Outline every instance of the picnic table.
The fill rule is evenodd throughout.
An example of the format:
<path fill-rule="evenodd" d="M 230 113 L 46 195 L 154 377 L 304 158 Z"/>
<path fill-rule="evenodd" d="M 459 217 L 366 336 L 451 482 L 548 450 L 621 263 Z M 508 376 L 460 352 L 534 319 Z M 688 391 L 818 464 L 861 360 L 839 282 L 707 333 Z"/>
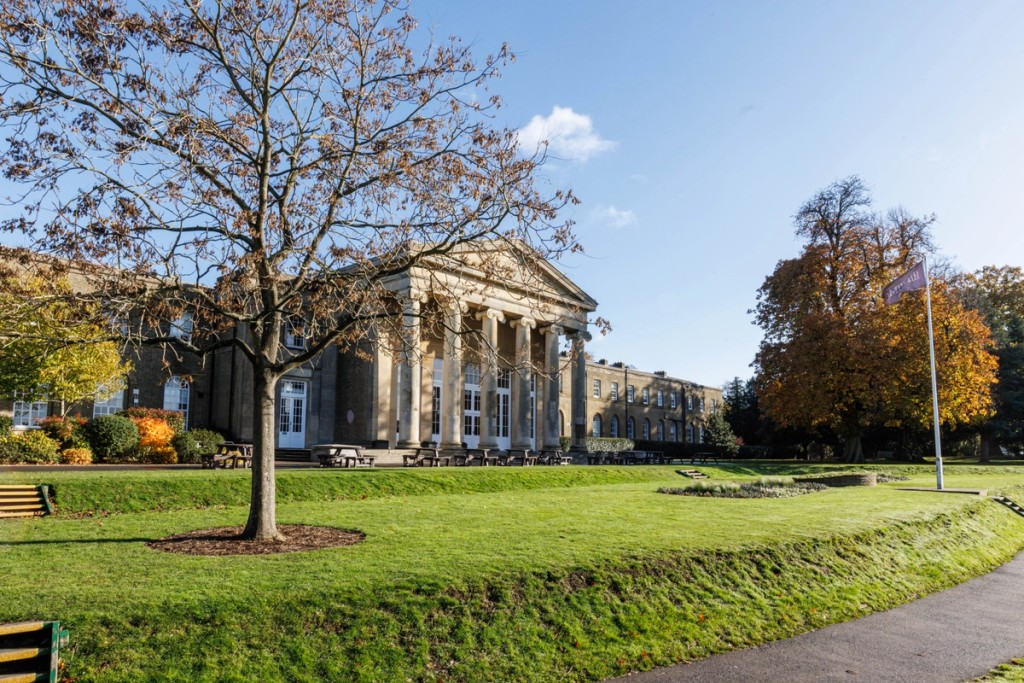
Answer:
<path fill-rule="evenodd" d="M 542 464 L 553 465 L 572 465 L 573 456 L 565 454 L 561 449 L 545 449 L 538 452 L 538 462 Z"/>
<path fill-rule="evenodd" d="M 587 452 L 587 463 L 593 465 L 599 465 L 610 464 L 611 460 L 611 455 L 606 452 Z"/>
<path fill-rule="evenodd" d="M 403 454 L 403 466 L 433 466 L 450 465 L 451 459 L 449 456 L 441 456 L 441 447 L 435 446 L 414 448 L 415 454 Z"/>
<path fill-rule="evenodd" d="M 361 446 L 345 444 L 319 444 L 312 447 L 312 455 L 319 460 L 321 467 L 331 467 L 340 466 L 345 468 L 374 467 L 376 456 L 363 454 Z"/>
<path fill-rule="evenodd" d="M 247 468 L 251 467 L 253 444 L 224 442 L 218 446 L 217 454 L 202 454 L 201 459 L 201 468 L 235 468 L 240 465 Z"/>
<path fill-rule="evenodd" d="M 715 464 L 718 464 L 717 452 L 697 452 L 691 459 L 691 464 L 702 464 L 707 465 L 711 459 Z"/>
<path fill-rule="evenodd" d="M 499 463 L 499 457 L 496 455 L 490 455 L 491 448 L 465 448 L 463 453 L 457 453 L 453 456 L 456 466 L 470 466 L 474 460 L 479 460 L 481 466 L 495 465 Z"/>
<path fill-rule="evenodd" d="M 518 460 L 522 466 L 529 466 L 536 465 L 537 461 L 537 456 L 533 455 L 531 449 L 527 448 L 510 448 L 504 453 L 498 455 L 500 464 L 510 466 L 515 465 Z"/>
<path fill-rule="evenodd" d="M 630 451 L 623 451 L 618 454 L 621 459 L 623 464 L 648 464 L 650 461 L 650 455 L 645 451 L 634 450 Z"/>

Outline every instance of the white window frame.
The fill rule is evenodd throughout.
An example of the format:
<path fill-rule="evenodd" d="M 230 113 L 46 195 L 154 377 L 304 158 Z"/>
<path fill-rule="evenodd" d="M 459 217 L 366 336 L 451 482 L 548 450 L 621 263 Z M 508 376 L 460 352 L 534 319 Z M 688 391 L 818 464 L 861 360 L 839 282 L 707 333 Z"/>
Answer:
<path fill-rule="evenodd" d="M 38 421 L 48 416 L 48 401 L 45 396 L 42 400 L 23 400 L 28 392 L 15 391 L 13 396 L 12 421 L 14 427 L 33 429 L 39 429 Z"/>
<path fill-rule="evenodd" d="M 594 398 L 601 398 L 601 379 L 593 379 L 593 389 L 592 394 Z"/>
<path fill-rule="evenodd" d="M 296 350 L 304 350 L 306 347 L 306 340 L 301 327 L 291 320 L 285 320 L 284 337 L 284 344 L 286 348 Z"/>
<path fill-rule="evenodd" d="M 656 440 L 660 442 L 665 442 L 665 437 L 664 420 L 658 420 L 655 433 L 656 435 Z"/>
<path fill-rule="evenodd" d="M 706 398 L 702 397 L 699 400 L 699 412 L 704 414 L 705 410 L 705 399 Z"/>
<path fill-rule="evenodd" d="M 644 387 L 642 391 L 642 405 L 649 405 L 650 401 L 650 391 L 649 387 Z"/>
<path fill-rule="evenodd" d="M 692 412 L 694 404 L 693 403 L 693 396 L 688 394 L 687 399 L 687 410 Z"/>
<path fill-rule="evenodd" d="M 635 419 L 631 416 L 626 419 L 626 425 L 627 439 L 635 439 Z"/>
<path fill-rule="evenodd" d="M 677 392 L 670 392 L 670 409 L 675 410 L 678 406 L 678 396 Z"/>
<path fill-rule="evenodd" d="M 618 438 L 619 434 L 619 421 L 617 416 L 613 415 L 610 419 L 609 426 L 609 436 L 612 438 Z"/>
<path fill-rule="evenodd" d="M 650 440 L 651 430 L 651 426 L 649 418 L 644 418 L 642 425 L 642 438 L 645 440 Z"/>
<path fill-rule="evenodd" d="M 170 410 L 181 412 L 187 429 L 190 408 L 191 390 L 191 383 L 176 375 L 169 378 L 164 384 L 163 405 L 163 410 Z"/>
<path fill-rule="evenodd" d="M 618 401 L 619 399 L 618 382 L 611 382 L 611 401 Z"/>
<path fill-rule="evenodd" d="M 678 442 L 678 429 L 677 425 L 675 421 L 671 421 L 669 424 L 669 430 L 670 442 Z"/>
<path fill-rule="evenodd" d="M 634 385 L 629 384 L 631 385 L 627 385 L 627 403 L 635 403 L 635 390 Z"/>
<path fill-rule="evenodd" d="M 176 320 L 171 323 L 170 327 L 169 336 L 173 338 L 179 339 L 185 342 L 190 342 L 194 329 L 194 317 L 191 311 L 183 311 L 181 316 Z"/>
<path fill-rule="evenodd" d="M 125 390 L 123 389 L 104 400 L 94 399 L 93 408 L 93 417 L 104 415 L 112 415 L 124 409 Z M 97 391 L 97 396 L 102 394 L 104 390 Z"/>
<path fill-rule="evenodd" d="M 657 392 L 656 398 L 657 404 L 656 402 L 657 407 L 664 407 L 664 391 L 660 389 Z"/>
<path fill-rule="evenodd" d="M 600 414 L 595 414 L 592 419 L 592 436 L 599 439 L 602 435 L 602 419 Z"/>

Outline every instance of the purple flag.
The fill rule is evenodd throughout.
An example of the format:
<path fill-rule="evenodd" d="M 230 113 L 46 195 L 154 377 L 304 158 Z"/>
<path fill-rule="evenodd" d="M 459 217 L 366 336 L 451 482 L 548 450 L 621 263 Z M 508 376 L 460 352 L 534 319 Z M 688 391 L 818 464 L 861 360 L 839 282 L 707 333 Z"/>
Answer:
<path fill-rule="evenodd" d="M 924 262 L 922 261 L 915 265 L 905 273 L 894 280 L 884 288 L 882 295 L 886 304 L 894 304 L 898 302 L 904 292 L 912 291 L 922 289 L 926 287 L 926 274 Z"/>

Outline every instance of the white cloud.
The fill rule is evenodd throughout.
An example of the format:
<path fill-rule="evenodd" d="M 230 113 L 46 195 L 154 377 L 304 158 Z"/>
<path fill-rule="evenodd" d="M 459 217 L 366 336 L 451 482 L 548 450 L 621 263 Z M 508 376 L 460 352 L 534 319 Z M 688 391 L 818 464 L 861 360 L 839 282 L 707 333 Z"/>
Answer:
<path fill-rule="evenodd" d="M 592 220 L 618 229 L 628 227 L 636 224 L 637 220 L 635 213 L 631 210 L 620 210 L 612 206 L 599 205 L 590 212 L 590 216 Z"/>
<path fill-rule="evenodd" d="M 615 147 L 616 143 L 602 138 L 594 129 L 590 116 L 574 112 L 571 108 L 556 105 L 549 116 L 534 115 L 528 124 L 518 131 L 519 144 L 528 155 L 539 149 L 546 140 L 549 151 L 553 156 L 582 163 L 595 155 L 609 150 Z"/>

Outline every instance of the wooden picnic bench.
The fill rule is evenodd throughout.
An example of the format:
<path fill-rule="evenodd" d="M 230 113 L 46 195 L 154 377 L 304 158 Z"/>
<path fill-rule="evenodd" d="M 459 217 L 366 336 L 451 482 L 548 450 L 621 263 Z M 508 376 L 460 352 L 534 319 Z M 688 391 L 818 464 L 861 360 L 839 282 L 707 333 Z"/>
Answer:
<path fill-rule="evenodd" d="M 491 449 L 487 448 L 465 448 L 463 453 L 456 453 L 453 457 L 456 466 L 471 466 L 474 460 L 479 460 L 481 466 L 495 465 L 499 463 L 499 456 L 490 454 Z"/>
<path fill-rule="evenodd" d="M 236 468 L 239 464 L 246 468 L 251 467 L 253 444 L 225 442 L 219 445 L 216 454 L 205 454 L 201 456 L 201 465 L 202 469 L 213 468 Z"/>
<path fill-rule="evenodd" d="M 451 462 L 451 457 L 441 455 L 441 448 L 436 446 L 422 447 L 415 448 L 415 454 L 403 454 L 403 466 L 449 466 Z"/>
<path fill-rule="evenodd" d="M 708 465 L 709 460 L 713 460 L 714 464 L 718 464 L 717 452 L 697 452 L 691 459 L 691 464 L 701 464 Z"/>
<path fill-rule="evenodd" d="M 510 448 L 504 453 L 498 455 L 500 464 L 510 466 L 515 465 L 517 460 L 523 466 L 532 466 L 537 464 L 537 456 L 532 454 L 531 448 Z"/>
<path fill-rule="evenodd" d="M 545 449 L 538 452 L 538 462 L 542 464 L 551 465 L 571 465 L 573 459 L 571 455 L 567 455 L 561 449 Z"/>
<path fill-rule="evenodd" d="M 374 467 L 376 456 L 364 454 L 361 446 L 345 444 L 319 444 L 312 447 L 312 455 L 319 460 L 321 467 L 334 467 L 338 466 L 346 468 Z"/>

